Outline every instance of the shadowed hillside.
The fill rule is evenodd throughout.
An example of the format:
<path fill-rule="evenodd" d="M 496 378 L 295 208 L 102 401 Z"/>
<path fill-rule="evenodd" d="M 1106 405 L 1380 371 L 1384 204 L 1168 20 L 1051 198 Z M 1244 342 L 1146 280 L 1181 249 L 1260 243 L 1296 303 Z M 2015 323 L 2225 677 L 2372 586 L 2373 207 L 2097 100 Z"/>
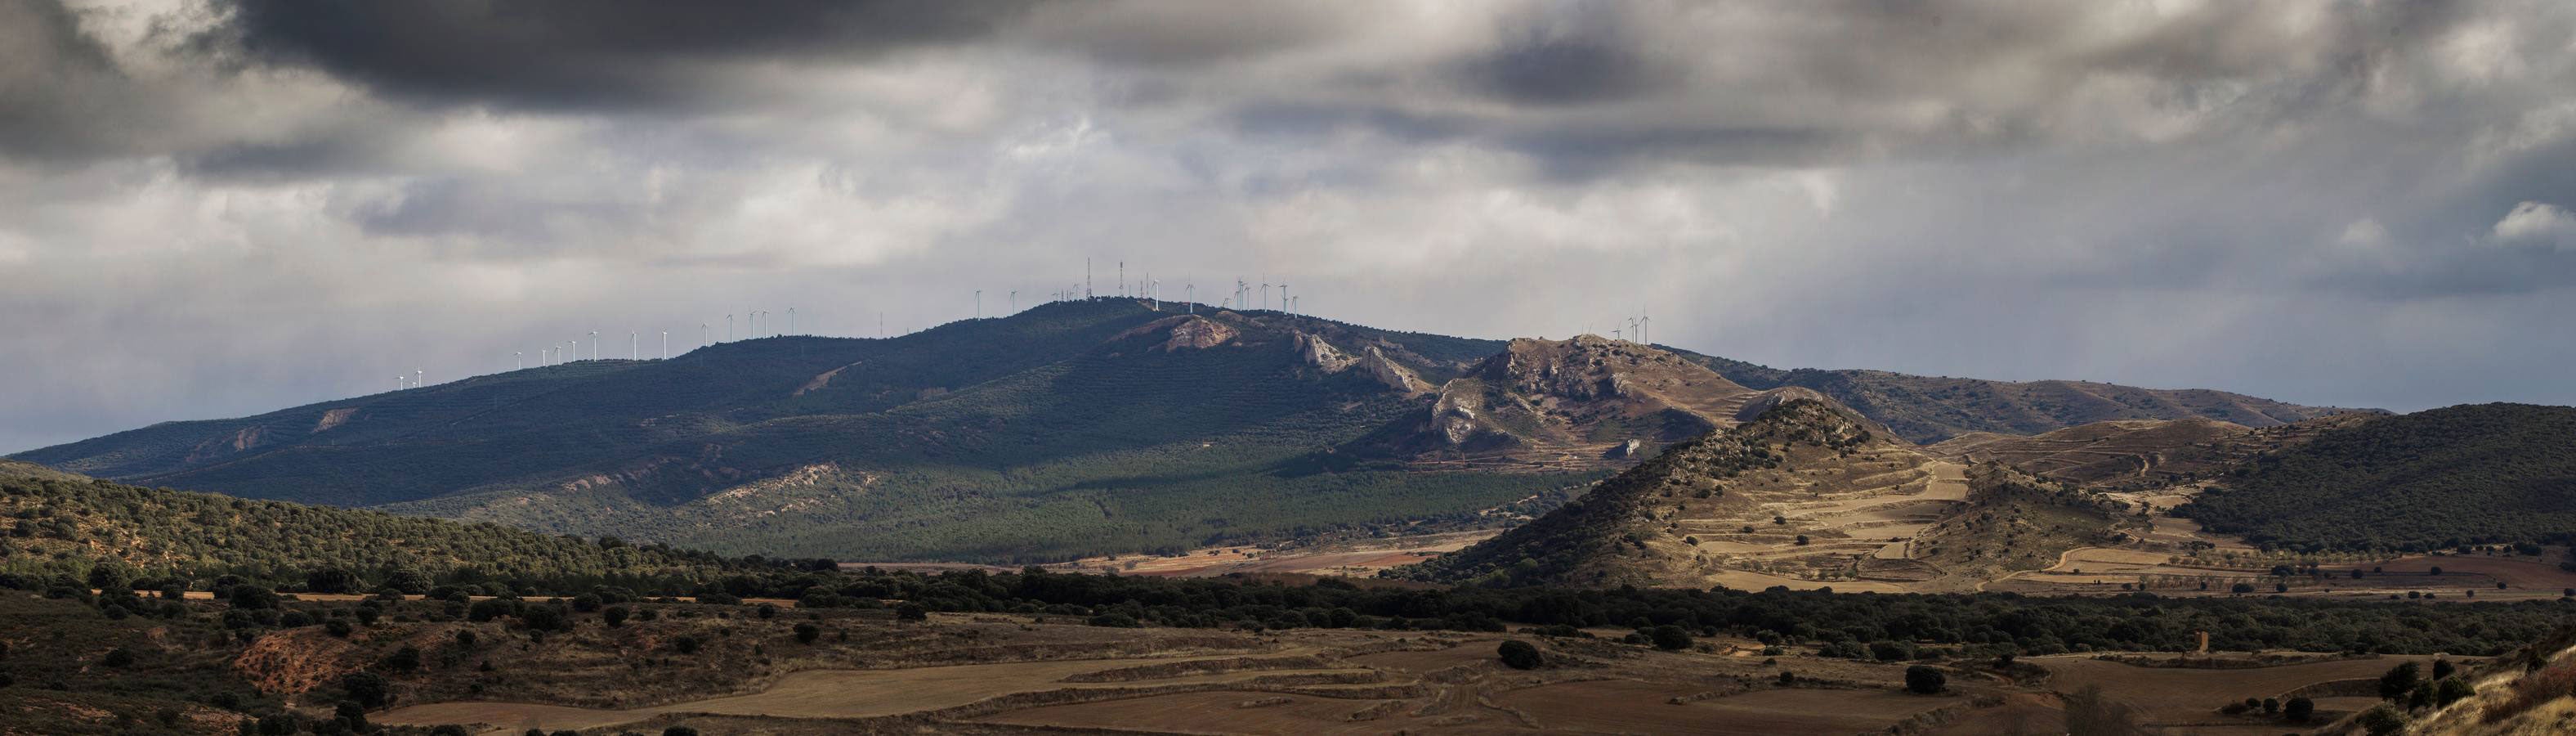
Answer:
<path fill-rule="evenodd" d="M 2020 435 L 2103 421 L 2202 418 L 2261 428 L 2354 410 L 2296 405 L 2221 391 L 2201 389 L 2149 389 L 2094 382 L 2057 380 L 2018 382 L 1913 375 L 1883 371 L 1848 369 L 1778 369 L 1726 358 L 1683 352 L 1684 357 L 1700 362 L 1737 383 L 1758 390 L 1792 385 L 1818 391 L 1887 426 L 1909 441 L 1931 444 L 1975 431 Z"/>
<path fill-rule="evenodd" d="M 2305 441 L 2327 431 L 2368 421 L 2383 415 L 2359 412 L 2326 416 L 2262 429 L 2205 419 L 2157 420 L 2124 420 L 2087 424 L 2029 436 L 1972 433 L 1924 447 L 1925 452 L 1963 462 L 1999 462 L 2045 479 L 2107 490 L 2138 489 L 2188 482 L 2228 472 L 2258 454 Z"/>
<path fill-rule="evenodd" d="M 2216 531 L 2243 535 L 2251 541 L 2307 549 L 2389 549 L 2410 551 L 2454 547 L 2464 544 L 2565 542 L 2576 524 L 2576 408 L 2512 404 L 2465 405 L 2382 418 L 2323 433 L 2307 442 L 2259 457 L 2177 511 Z"/>

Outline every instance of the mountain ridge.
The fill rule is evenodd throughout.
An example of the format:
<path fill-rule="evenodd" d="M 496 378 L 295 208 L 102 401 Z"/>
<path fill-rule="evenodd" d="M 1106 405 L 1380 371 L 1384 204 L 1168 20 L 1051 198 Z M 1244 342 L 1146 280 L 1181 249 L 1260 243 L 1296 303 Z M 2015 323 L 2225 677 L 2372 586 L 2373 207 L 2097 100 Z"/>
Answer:
<path fill-rule="evenodd" d="M 1687 437 L 1744 420 L 1746 414 L 1809 387 L 1743 385 L 1695 354 L 1600 338 L 1488 340 L 1386 330 L 1300 315 L 1106 298 L 1045 304 L 1009 317 L 965 320 L 896 339 L 777 336 L 718 344 L 662 361 L 577 361 L 222 420 L 166 423 L 18 454 L 19 458 L 127 482 L 192 487 L 240 495 L 499 522 L 554 532 L 686 540 L 720 551 L 890 559 L 1045 561 L 1347 529 L 1408 530 L 1423 523 L 1487 525 L 1481 511 L 1549 489 L 1581 485 Z M 2188 412 L 2163 404 L 2140 411 Z"/>

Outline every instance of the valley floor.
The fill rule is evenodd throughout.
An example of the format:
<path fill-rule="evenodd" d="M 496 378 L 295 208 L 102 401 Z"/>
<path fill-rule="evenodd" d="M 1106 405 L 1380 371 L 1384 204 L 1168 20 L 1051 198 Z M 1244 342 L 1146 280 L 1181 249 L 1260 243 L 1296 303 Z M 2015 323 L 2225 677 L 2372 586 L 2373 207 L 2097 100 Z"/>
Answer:
<path fill-rule="evenodd" d="M 1040 617 L 940 614 L 925 624 L 833 624 L 909 628 L 916 635 L 955 643 L 926 659 L 995 658 L 1008 661 L 853 669 L 821 667 L 785 672 L 741 693 L 625 708 L 519 701 L 450 700 L 398 707 L 373 719 L 387 725 L 469 724 L 480 734 L 518 734 L 530 729 L 650 730 L 685 724 L 710 735 L 911 732 L 1030 733 L 1100 728 L 1125 733 L 1268 734 L 1405 733 L 1515 733 L 1852 734 L 1902 728 L 1927 735 L 2062 731 L 2067 695 L 2099 685 L 2140 724 L 2173 733 L 2266 734 L 2303 726 L 2272 717 L 2223 715 L 2218 707 L 2247 698 L 2321 694 L 2318 725 L 2375 702 L 2343 693 L 2401 661 L 2428 662 L 2430 657 L 2349 657 L 2280 653 L 2185 656 L 2168 654 L 2032 656 L 2011 667 L 1957 660 L 1938 664 L 1949 676 L 1948 693 L 1917 695 L 1903 689 L 1906 662 L 1869 662 L 1791 654 L 1763 655 L 1756 641 L 1704 640 L 1690 651 L 1669 652 L 1610 640 L 1519 635 L 1306 630 L 1260 635 L 1195 635 L 1169 639 L 1166 654 L 1121 645 L 1122 657 L 1058 659 L 1084 641 L 1153 639 L 1167 630 L 1120 630 L 1049 623 Z M 1506 668 L 1494 652 L 1506 638 L 1537 643 L 1548 663 L 1532 671 Z"/>

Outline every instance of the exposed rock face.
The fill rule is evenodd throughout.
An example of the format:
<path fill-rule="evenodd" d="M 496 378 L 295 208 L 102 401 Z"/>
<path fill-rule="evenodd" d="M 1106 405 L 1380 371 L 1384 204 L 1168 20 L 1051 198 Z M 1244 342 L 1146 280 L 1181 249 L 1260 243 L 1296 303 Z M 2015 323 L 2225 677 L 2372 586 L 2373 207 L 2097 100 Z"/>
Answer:
<path fill-rule="evenodd" d="M 1302 360 L 1328 374 L 1338 373 L 1356 364 L 1359 360 L 1344 353 L 1318 336 L 1303 332 L 1296 332 L 1295 337 Z"/>
<path fill-rule="evenodd" d="M 355 416 L 359 412 L 357 408 L 352 407 L 348 408 L 338 408 L 327 410 L 317 422 L 312 432 L 322 432 L 340 426 Z"/>
<path fill-rule="evenodd" d="M 1376 345 L 1366 346 L 1356 358 L 1337 348 L 1319 336 L 1297 331 L 1294 336 L 1302 360 L 1328 374 L 1336 374 L 1356 368 L 1376 382 L 1400 393 L 1414 395 L 1431 393 L 1434 389 L 1413 371 L 1390 358 Z"/>
<path fill-rule="evenodd" d="M 1185 349 L 1205 349 L 1224 344 L 1234 339 L 1237 334 L 1234 329 L 1210 320 L 1194 316 L 1186 316 L 1181 323 L 1173 326 L 1170 331 L 1170 339 L 1160 347 L 1167 352 Z"/>
<path fill-rule="evenodd" d="M 1235 339 L 1238 334 L 1236 330 L 1218 322 L 1198 315 L 1181 315 L 1153 321 L 1113 336 L 1113 341 L 1161 332 L 1169 337 L 1158 349 L 1168 352 L 1186 349 L 1205 349 L 1225 344 Z"/>
<path fill-rule="evenodd" d="M 1426 394 L 1432 391 L 1432 387 L 1417 376 L 1414 372 L 1390 359 L 1377 346 L 1369 346 L 1359 361 L 1359 367 L 1369 376 L 1392 389 L 1410 395 Z"/>

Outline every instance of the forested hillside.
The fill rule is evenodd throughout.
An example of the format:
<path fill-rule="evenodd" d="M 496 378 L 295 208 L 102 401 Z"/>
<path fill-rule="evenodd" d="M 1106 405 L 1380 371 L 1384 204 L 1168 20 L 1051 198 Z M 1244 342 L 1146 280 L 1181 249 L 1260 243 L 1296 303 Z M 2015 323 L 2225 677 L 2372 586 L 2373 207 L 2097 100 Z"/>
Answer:
<path fill-rule="evenodd" d="M 2252 542 L 2313 550 L 2426 550 L 2469 544 L 2567 542 L 2576 532 L 2576 407 L 2487 404 L 2458 406 L 2384 418 L 2318 434 L 2308 442 L 2259 457 L 2177 511 L 2214 531 L 2243 535 Z"/>
<path fill-rule="evenodd" d="M 0 460 L 0 516 L 8 526 L 0 544 L 0 571 L 32 581 L 61 576 L 95 581 L 94 570 L 113 569 L 117 580 L 157 579 L 208 580 L 226 576 L 272 584 L 306 584 L 318 570 L 346 573 L 335 592 L 369 592 L 388 585 L 418 593 L 434 582 L 492 582 L 576 591 L 600 583 L 645 589 L 688 589 L 691 583 L 740 567 L 708 553 L 545 535 L 507 527 L 121 485 Z"/>

